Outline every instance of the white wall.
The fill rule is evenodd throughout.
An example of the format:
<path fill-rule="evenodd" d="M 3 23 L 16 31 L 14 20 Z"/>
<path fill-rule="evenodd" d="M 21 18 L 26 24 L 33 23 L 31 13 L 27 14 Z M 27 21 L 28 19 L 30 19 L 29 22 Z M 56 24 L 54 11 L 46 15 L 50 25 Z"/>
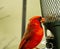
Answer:
<path fill-rule="evenodd" d="M 27 0 L 27 12 L 26 16 L 27 14 L 26 20 L 28 23 L 29 18 L 33 17 L 31 16 L 41 15 L 41 14 L 40 1 L 38 0 Z"/>
<path fill-rule="evenodd" d="M 22 0 L 0 0 L 0 49 L 4 49 L 2 48 L 9 49 L 18 49 L 19 41 L 20 43 L 20 39 L 21 33 L 20 35 L 21 31 L 21 24 L 22 10 Z M 7 16 L 7 17 L 6 18 L 6 16 Z"/>

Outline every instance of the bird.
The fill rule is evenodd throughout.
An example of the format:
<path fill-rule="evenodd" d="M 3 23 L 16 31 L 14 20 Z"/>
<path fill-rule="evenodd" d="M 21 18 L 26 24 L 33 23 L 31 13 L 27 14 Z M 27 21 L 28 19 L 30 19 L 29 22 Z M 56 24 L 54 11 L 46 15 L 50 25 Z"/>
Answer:
<path fill-rule="evenodd" d="M 40 16 L 33 16 L 33 17 L 29 19 L 29 22 L 23 36 L 21 41 L 19 45 L 19 48 L 17 49 L 32 49 L 36 47 L 41 41 L 43 37 L 44 33 L 43 27 L 42 26 L 42 22 L 43 24 L 45 22 L 45 18 L 44 18 Z M 38 49 L 37 47 L 36 49 Z"/>

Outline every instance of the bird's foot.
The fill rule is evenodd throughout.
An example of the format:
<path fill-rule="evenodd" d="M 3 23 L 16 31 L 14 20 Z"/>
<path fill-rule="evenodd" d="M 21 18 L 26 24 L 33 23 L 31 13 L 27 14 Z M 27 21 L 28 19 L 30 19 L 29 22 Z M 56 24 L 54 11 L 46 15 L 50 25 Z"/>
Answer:
<path fill-rule="evenodd" d="M 36 49 L 40 49 L 38 48 L 36 47 Z"/>

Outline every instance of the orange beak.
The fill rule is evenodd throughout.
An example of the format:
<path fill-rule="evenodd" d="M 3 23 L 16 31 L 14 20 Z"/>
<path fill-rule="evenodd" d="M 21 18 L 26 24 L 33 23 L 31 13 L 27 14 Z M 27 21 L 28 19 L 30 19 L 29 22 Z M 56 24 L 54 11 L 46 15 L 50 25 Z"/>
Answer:
<path fill-rule="evenodd" d="M 42 18 L 42 20 L 40 22 L 44 23 L 45 22 L 45 18 Z"/>

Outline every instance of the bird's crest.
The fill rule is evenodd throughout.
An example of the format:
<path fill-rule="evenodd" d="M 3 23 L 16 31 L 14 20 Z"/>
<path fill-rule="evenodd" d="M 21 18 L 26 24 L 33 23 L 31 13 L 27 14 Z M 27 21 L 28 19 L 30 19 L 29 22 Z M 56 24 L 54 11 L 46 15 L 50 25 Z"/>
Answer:
<path fill-rule="evenodd" d="M 42 16 L 35 16 L 31 18 L 30 19 L 31 22 L 32 20 L 40 18 Z"/>

